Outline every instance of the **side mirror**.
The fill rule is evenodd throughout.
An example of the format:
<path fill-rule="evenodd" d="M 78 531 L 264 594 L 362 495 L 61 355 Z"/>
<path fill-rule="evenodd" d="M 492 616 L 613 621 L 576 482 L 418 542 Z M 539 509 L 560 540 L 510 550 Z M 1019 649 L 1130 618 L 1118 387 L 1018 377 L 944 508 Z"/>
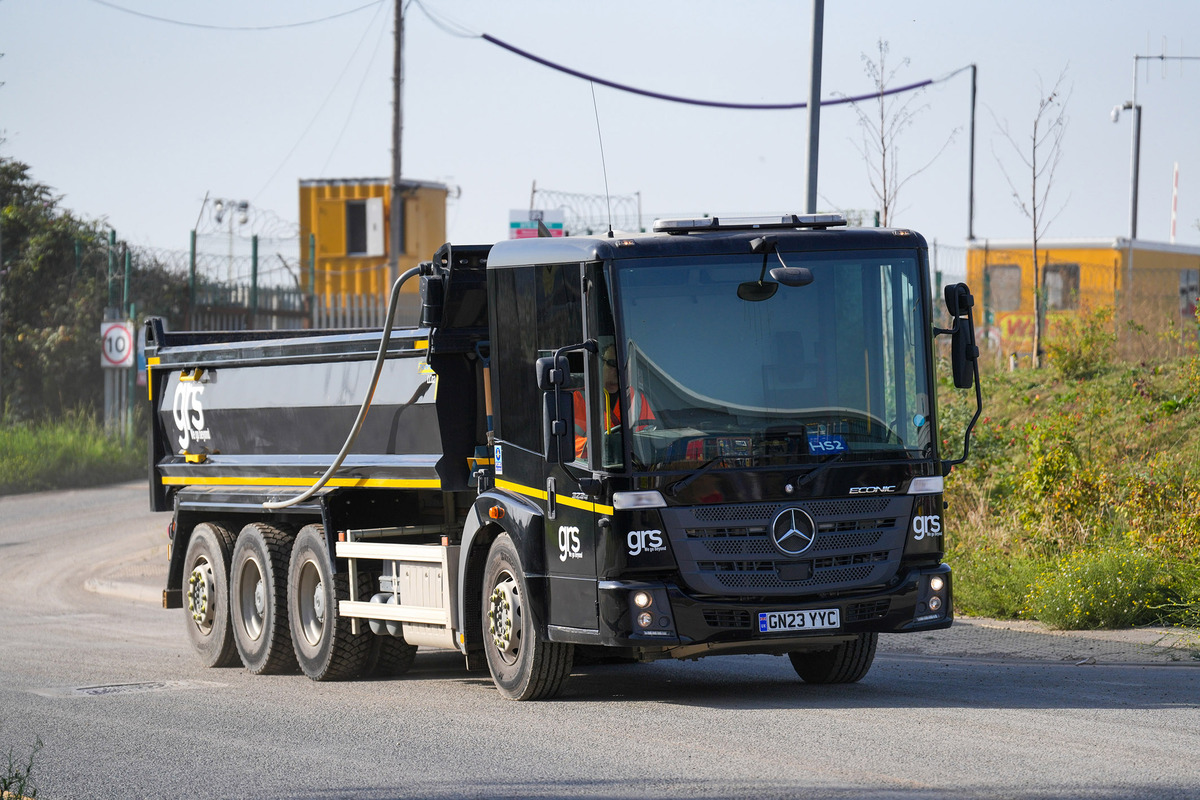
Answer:
<path fill-rule="evenodd" d="M 949 313 L 952 317 L 957 318 L 969 314 L 969 309 L 973 308 L 974 302 L 973 297 L 967 285 L 962 283 L 947 285 L 944 289 L 944 298 Z"/>
<path fill-rule="evenodd" d="M 963 463 L 969 455 L 970 435 L 982 411 L 982 394 L 980 385 L 978 360 L 979 350 L 976 344 L 972 311 L 974 300 L 967 285 L 960 283 L 947 286 L 944 293 L 947 308 L 952 318 L 952 328 L 948 330 L 935 329 L 938 334 L 951 333 L 951 363 L 954 385 L 960 389 L 975 388 L 976 409 L 964 432 L 964 444 L 962 458 L 942 461 L 942 473 L 947 476 L 954 465 Z"/>
<path fill-rule="evenodd" d="M 535 363 L 538 387 L 543 391 L 543 451 L 548 463 L 572 463 L 575 458 L 574 416 L 574 394 L 566 388 L 571 380 L 571 370 L 566 353 L 577 351 L 597 352 L 598 344 L 593 338 L 580 343 L 559 348 L 553 355 L 538 358 Z"/>
<path fill-rule="evenodd" d="M 971 389 L 974 385 L 974 363 L 977 359 L 979 351 L 974 342 L 974 331 L 973 326 L 969 320 L 960 318 L 955 320 L 951 338 L 951 362 L 954 384 L 957 389 Z"/>
<path fill-rule="evenodd" d="M 550 391 L 557 387 L 565 386 L 570 380 L 571 374 L 568 360 L 565 355 L 539 357 L 536 361 L 537 386 L 544 391 Z"/>
<path fill-rule="evenodd" d="M 975 300 L 966 284 L 959 283 L 946 286 L 944 293 L 947 309 L 953 320 L 951 343 L 951 363 L 954 383 L 957 388 L 968 389 L 974 387 L 979 351 L 975 341 L 975 334 L 971 309 Z"/>

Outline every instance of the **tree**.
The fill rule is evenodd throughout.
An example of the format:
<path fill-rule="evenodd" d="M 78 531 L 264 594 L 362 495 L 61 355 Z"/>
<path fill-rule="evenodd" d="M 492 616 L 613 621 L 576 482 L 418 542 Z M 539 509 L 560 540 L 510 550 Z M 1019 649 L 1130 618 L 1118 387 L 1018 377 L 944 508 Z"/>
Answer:
<path fill-rule="evenodd" d="M 1009 144 L 1028 173 L 1030 181 L 1027 195 L 1019 190 L 993 148 L 993 154 L 1010 188 L 1015 204 L 1031 223 L 1035 305 L 1033 343 L 1033 367 L 1041 367 L 1045 319 L 1044 296 L 1044 269 L 1039 263 L 1039 242 L 1049 226 L 1065 206 L 1065 202 L 1053 215 L 1048 215 L 1047 208 L 1055 173 L 1063 155 L 1062 144 L 1068 120 L 1065 114 L 1071 91 L 1062 89 L 1068 71 L 1065 67 L 1051 90 L 1047 93 L 1039 75 L 1038 82 L 1038 103 L 1026 149 L 1010 133 L 1007 123 L 996 122 L 998 130 Z"/>
<path fill-rule="evenodd" d="M 879 93 L 874 102 L 852 101 L 863 140 L 855 145 L 867 166 L 870 186 L 879 204 L 881 213 L 880 224 L 886 228 L 893 223 L 900 191 L 912 178 L 926 170 L 954 140 L 958 129 L 952 131 L 936 154 L 918 169 L 902 176 L 899 166 L 899 139 L 901 134 L 913 124 L 917 117 L 927 106 L 913 106 L 921 94 L 920 90 L 893 95 L 885 94 L 892 85 L 899 70 L 909 65 L 909 58 L 889 70 L 887 61 L 889 43 L 881 39 L 878 43 L 878 63 L 863 53 L 864 70 Z"/>
<path fill-rule="evenodd" d="M 109 276 L 110 251 L 105 222 L 84 220 L 59 207 L 60 199 L 50 187 L 33 180 L 29 165 L 0 156 L 0 252 L 3 258 L 3 316 L 0 320 L 0 395 L 3 399 L 2 415 L 14 420 L 55 418 L 70 410 L 94 411 L 101 405 L 103 384 L 99 355 L 99 330 L 110 295 L 110 279 L 119 278 L 123 291 L 124 247 L 120 242 L 114 255 L 120 273 Z M 161 265 L 135 252 L 131 258 L 131 297 L 138 301 L 139 312 L 178 316 L 187 302 L 186 278 L 168 273 Z"/>

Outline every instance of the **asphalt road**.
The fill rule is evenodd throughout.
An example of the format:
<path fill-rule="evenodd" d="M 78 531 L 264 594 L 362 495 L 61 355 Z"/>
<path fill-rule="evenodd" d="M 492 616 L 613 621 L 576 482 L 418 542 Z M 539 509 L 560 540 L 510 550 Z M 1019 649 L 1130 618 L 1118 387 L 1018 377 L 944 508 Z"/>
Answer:
<path fill-rule="evenodd" d="M 422 650 L 411 673 L 400 680 L 316 684 L 299 675 L 254 677 L 240 669 L 202 670 L 187 647 L 182 611 L 160 609 L 168 515 L 151 515 L 141 483 L 101 489 L 0 498 L 0 752 L 23 756 L 38 736 L 44 743 L 33 773 L 42 798 L 180 797 L 321 798 L 461 797 L 940 798 L 1200 798 L 1200 644 L 1159 631 L 1094 637 L 1053 635 L 1028 626 L 970 622 L 933 635 L 883 637 L 874 669 L 860 684 L 836 687 L 805 686 L 782 657 L 725 657 L 694 662 L 578 667 L 559 701 L 516 704 L 499 698 L 485 674 L 466 672 L 456 653 Z"/>

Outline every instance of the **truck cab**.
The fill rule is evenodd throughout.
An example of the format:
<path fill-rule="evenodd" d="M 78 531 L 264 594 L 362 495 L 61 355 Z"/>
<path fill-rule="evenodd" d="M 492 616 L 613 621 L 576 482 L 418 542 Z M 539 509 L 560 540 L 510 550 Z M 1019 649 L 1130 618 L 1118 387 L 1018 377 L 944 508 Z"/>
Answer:
<path fill-rule="evenodd" d="M 952 623 L 951 574 L 943 558 L 943 463 L 937 435 L 932 306 L 926 242 L 908 230 L 844 230 L 840 217 L 824 216 L 660 221 L 652 234 L 517 240 L 495 244 L 486 258 L 494 460 L 476 505 L 483 529 L 485 512 L 522 519 L 513 539 L 527 583 L 524 612 L 547 642 L 623 649 L 640 659 L 687 658 L 724 652 L 789 654 L 800 673 L 814 680 L 858 680 L 869 667 L 877 633 L 943 629 Z M 521 601 L 503 586 L 484 593 L 493 620 Z M 484 634 L 491 665 L 517 655 L 509 638 Z"/>

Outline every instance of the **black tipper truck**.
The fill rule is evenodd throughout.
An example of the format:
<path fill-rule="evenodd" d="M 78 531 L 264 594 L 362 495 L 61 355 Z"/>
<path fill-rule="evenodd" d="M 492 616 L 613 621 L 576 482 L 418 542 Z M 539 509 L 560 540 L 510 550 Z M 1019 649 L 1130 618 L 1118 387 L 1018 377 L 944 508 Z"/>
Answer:
<path fill-rule="evenodd" d="M 460 650 L 470 670 L 488 668 L 500 693 L 512 699 L 550 698 L 559 692 L 579 655 L 645 660 L 729 654 L 785 654 L 805 682 L 859 681 L 871 667 L 878 634 L 939 630 L 952 624 L 951 570 L 943 561 L 943 478 L 957 461 L 943 458 L 938 428 L 935 336 L 947 333 L 955 386 L 980 394 L 970 292 L 962 283 L 945 289 L 951 328 L 935 328 L 926 241 L 909 230 L 849 229 L 836 214 L 771 218 L 663 220 L 648 234 L 513 240 L 487 246 L 444 246 L 420 270 L 422 301 L 420 327 L 385 331 L 169 332 L 156 318 L 147 321 L 153 427 L 150 445 L 152 508 L 173 513 L 165 608 L 181 608 L 196 652 L 210 667 L 241 662 L 254 674 L 299 669 L 317 681 L 405 671 L 420 645 Z"/>

